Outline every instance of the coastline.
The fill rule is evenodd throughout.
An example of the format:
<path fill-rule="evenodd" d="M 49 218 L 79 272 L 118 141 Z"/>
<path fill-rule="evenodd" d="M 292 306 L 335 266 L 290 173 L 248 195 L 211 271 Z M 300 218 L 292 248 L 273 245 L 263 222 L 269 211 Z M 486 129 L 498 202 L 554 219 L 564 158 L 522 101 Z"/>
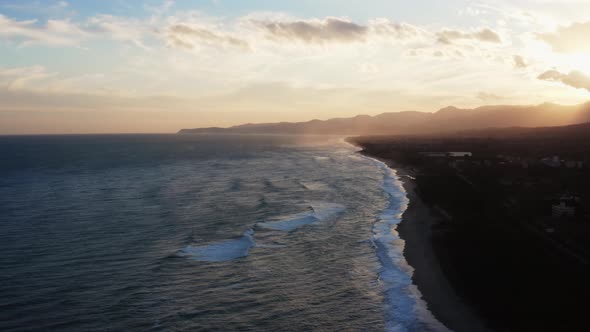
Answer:
<path fill-rule="evenodd" d="M 416 184 L 412 176 L 411 171 L 392 161 L 361 152 L 368 157 L 377 159 L 383 162 L 390 168 L 395 170 L 406 192 L 409 203 L 407 208 L 402 217 L 402 221 L 397 228 L 401 238 L 405 241 L 404 256 L 406 260 L 414 270 L 412 281 L 418 288 L 431 313 L 443 324 L 448 328 L 456 332 L 469 331 L 469 332 L 490 331 L 472 309 L 466 305 L 453 288 L 445 275 L 435 252 L 432 240 L 433 233 L 432 228 L 437 223 L 437 218 L 428 205 L 423 202 L 417 192 Z"/>

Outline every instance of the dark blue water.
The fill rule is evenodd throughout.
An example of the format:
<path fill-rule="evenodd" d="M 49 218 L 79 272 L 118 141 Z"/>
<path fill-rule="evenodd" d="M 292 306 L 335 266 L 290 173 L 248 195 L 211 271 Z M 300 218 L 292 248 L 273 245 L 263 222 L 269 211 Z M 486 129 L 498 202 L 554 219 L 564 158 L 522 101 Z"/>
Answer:
<path fill-rule="evenodd" d="M 393 229 L 405 207 L 405 195 L 394 174 L 382 164 L 360 156 L 340 139 L 235 136 L 117 135 L 105 136 L 0 137 L 0 331 L 296 331 L 305 330 L 328 331 L 418 331 L 443 328 L 429 314 L 410 278 L 411 270 L 402 257 L 403 243 Z"/>

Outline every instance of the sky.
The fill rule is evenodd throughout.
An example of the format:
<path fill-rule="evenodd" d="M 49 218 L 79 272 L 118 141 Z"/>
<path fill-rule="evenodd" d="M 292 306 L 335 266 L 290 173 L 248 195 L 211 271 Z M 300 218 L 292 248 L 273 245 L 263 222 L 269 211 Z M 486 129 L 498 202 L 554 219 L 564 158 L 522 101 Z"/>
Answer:
<path fill-rule="evenodd" d="M 558 103 L 575 104 L 590 101 L 590 0 L 497 0 L 493 1 L 441 0 L 156 0 L 142 1 L 120 0 L 87 1 L 0 0 L 0 134 L 117 133 L 175 132 L 182 128 L 225 126 L 257 122 L 302 121 L 411 110 L 431 112 L 447 106 L 472 107 L 486 105 Z"/>

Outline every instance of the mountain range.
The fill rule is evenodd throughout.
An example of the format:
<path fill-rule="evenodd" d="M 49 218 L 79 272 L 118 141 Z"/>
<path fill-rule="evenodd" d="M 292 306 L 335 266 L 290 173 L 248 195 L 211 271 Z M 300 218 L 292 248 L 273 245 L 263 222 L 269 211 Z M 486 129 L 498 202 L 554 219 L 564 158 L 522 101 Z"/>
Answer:
<path fill-rule="evenodd" d="M 538 105 L 522 106 L 504 105 L 484 106 L 473 109 L 463 109 L 450 106 L 432 113 L 411 111 L 383 113 L 375 116 L 361 115 L 349 118 L 337 118 L 326 120 L 315 120 L 291 123 L 287 122 L 273 123 L 247 124 L 224 128 L 213 127 L 209 128 L 183 129 L 178 132 L 182 134 L 209 134 L 213 133 L 248 134 L 291 134 L 362 135 L 430 134 L 449 133 L 490 128 L 564 126 L 590 122 L 590 102 L 582 104 L 569 106 L 547 103 Z"/>

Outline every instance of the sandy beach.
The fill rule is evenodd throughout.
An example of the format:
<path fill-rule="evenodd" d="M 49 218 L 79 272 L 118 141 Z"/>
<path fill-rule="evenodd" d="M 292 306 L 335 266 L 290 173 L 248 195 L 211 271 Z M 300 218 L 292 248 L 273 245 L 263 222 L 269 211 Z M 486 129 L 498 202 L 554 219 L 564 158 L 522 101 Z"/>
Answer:
<path fill-rule="evenodd" d="M 398 227 L 400 235 L 405 241 L 405 248 L 404 255 L 409 264 L 415 269 L 413 279 L 428 305 L 429 310 L 446 326 L 450 329 L 457 332 L 467 331 L 471 332 L 484 331 L 490 331 L 472 309 L 468 307 L 456 293 L 444 274 L 434 251 L 432 243 L 432 227 L 438 220 L 429 207 L 423 202 L 416 192 L 416 185 L 412 178 L 412 173 L 390 161 L 385 161 L 391 168 L 395 169 L 403 184 L 410 202 L 408 207 L 403 216 L 403 220 Z"/>

